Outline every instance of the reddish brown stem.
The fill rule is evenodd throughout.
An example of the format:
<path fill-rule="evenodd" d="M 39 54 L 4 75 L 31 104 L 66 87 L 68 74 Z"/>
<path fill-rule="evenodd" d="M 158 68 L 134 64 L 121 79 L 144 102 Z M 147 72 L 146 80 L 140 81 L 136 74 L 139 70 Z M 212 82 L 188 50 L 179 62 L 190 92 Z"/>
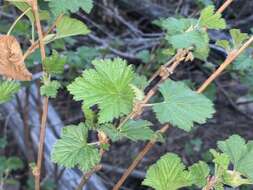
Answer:
<path fill-rule="evenodd" d="M 39 46 L 39 40 L 36 41 L 28 48 L 24 54 L 24 60 L 36 50 Z M 59 15 L 61 16 L 58 16 L 54 23 L 52 25 L 43 36 L 44 36 L 48 35 L 49 33 L 53 31 L 53 30 L 56 26 L 61 20 L 63 16 L 63 14 Z M 45 37 L 41 38 L 43 39 Z"/>
<path fill-rule="evenodd" d="M 40 185 L 41 171 L 43 158 L 44 148 L 45 135 L 46 131 L 46 127 L 48 112 L 48 105 L 49 99 L 48 97 L 44 97 L 43 100 L 43 108 L 41 124 L 40 131 L 39 143 L 38 150 L 38 155 L 36 168 L 34 173 L 35 177 L 35 190 L 40 190 Z M 43 39 L 43 33 L 40 20 L 38 9 L 38 4 L 37 0 L 33 0 L 32 3 L 32 9 L 34 14 L 37 31 L 39 39 L 39 44 L 42 61 L 43 62 L 45 61 L 46 57 L 46 53 L 44 44 Z M 44 76 L 47 76 L 47 73 L 44 73 Z"/>
<path fill-rule="evenodd" d="M 250 45 L 253 41 L 253 35 L 248 41 L 244 43 L 244 44 L 239 50 L 235 50 L 230 53 L 229 54 L 226 59 L 214 73 L 205 81 L 197 91 L 199 93 L 203 92 L 211 82 L 212 83 L 225 69 L 226 68 L 243 52 L 246 48 L 250 46 Z"/>
<path fill-rule="evenodd" d="M 148 143 L 137 156 L 130 166 L 123 175 L 118 182 L 113 188 L 113 190 L 117 190 L 121 187 L 124 182 L 132 172 L 137 166 L 140 162 L 145 156 L 149 151 L 151 149 L 152 149 L 156 142 L 156 139 L 154 139 L 148 142 Z M 161 129 L 160 128 L 160 133 L 164 133 L 166 131 L 171 127 L 168 124 L 166 125 Z"/>
<path fill-rule="evenodd" d="M 223 13 L 224 11 L 234 0 L 226 0 L 224 4 L 216 11 L 219 13 Z"/>
<path fill-rule="evenodd" d="M 101 165 L 97 165 L 99 166 L 95 166 L 90 172 L 84 174 L 80 182 L 80 183 L 76 189 L 77 190 L 82 190 L 84 186 L 88 181 L 89 179 L 93 174 L 94 173 L 100 170 L 102 167 Z"/>
<path fill-rule="evenodd" d="M 40 186 L 41 172 L 43 158 L 44 148 L 45 135 L 46 131 L 46 126 L 48 111 L 48 105 L 49 99 L 48 97 L 44 97 L 43 100 L 43 111 L 41 124 L 40 133 L 39 141 L 38 154 L 36 169 L 35 174 L 35 190 L 40 190 Z"/>

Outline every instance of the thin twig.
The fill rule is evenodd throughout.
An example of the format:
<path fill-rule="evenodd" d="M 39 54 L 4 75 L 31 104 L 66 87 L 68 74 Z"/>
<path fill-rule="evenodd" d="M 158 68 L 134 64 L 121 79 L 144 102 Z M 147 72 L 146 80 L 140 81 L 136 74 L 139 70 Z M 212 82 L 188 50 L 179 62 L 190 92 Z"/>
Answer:
<path fill-rule="evenodd" d="M 156 139 L 153 139 L 148 142 L 148 143 L 137 156 L 132 163 L 124 173 L 123 175 L 118 182 L 113 188 L 113 190 L 118 190 L 123 184 L 128 177 L 136 167 L 149 151 L 155 144 L 156 143 Z M 170 128 L 170 125 L 166 124 L 163 128 L 159 130 L 160 133 L 164 133 L 166 131 Z"/>
<path fill-rule="evenodd" d="M 77 190 L 82 190 L 84 185 L 88 182 L 89 179 L 93 174 L 94 173 L 100 170 L 101 170 L 102 166 L 103 165 L 98 165 L 96 166 L 90 171 L 84 174 L 80 182 L 80 183 L 76 189 Z"/>
<path fill-rule="evenodd" d="M 217 78 L 225 69 L 226 68 L 240 55 L 243 51 L 253 43 L 253 36 L 251 36 L 249 40 L 244 43 L 242 47 L 239 50 L 235 50 L 228 54 L 227 58 L 226 59 L 214 73 L 205 81 L 197 91 L 199 93 L 203 92 L 207 87 L 209 84 L 213 82 L 213 80 Z"/>
<path fill-rule="evenodd" d="M 49 97 L 44 97 L 43 100 L 43 108 L 41 124 L 40 131 L 39 143 L 38 150 L 38 155 L 36 168 L 34 173 L 35 177 L 35 190 L 40 190 L 40 186 L 41 170 L 43 157 L 44 147 L 45 135 L 46 129 L 46 125 L 48 113 L 48 107 Z M 46 55 L 45 46 L 43 40 L 43 34 L 41 25 L 40 18 L 38 10 L 38 4 L 37 0 L 33 0 L 32 3 L 32 8 L 35 19 L 36 26 L 39 39 L 39 44 L 42 61 L 42 62 L 46 59 Z M 47 76 L 47 73 L 44 73 L 45 76 Z"/>
<path fill-rule="evenodd" d="M 219 13 L 223 13 L 224 11 L 234 0 L 226 0 L 226 2 L 216 11 Z"/>
<path fill-rule="evenodd" d="M 12 31 L 16 25 L 25 14 L 31 10 L 31 8 L 29 8 L 23 12 L 14 22 L 10 28 L 7 33 L 7 35 L 10 35 Z"/>
<path fill-rule="evenodd" d="M 152 84 L 153 80 L 158 76 L 162 77 L 161 78 L 152 88 L 148 90 L 147 94 L 145 96 L 142 101 L 136 103 L 132 112 L 119 124 L 118 128 L 121 128 L 128 120 L 133 119 L 137 117 L 142 113 L 143 109 L 148 102 L 149 102 L 150 98 L 154 96 L 156 93 L 160 84 L 164 82 L 174 71 L 181 62 L 186 61 L 190 52 L 187 50 L 179 50 L 177 54 L 169 61 L 165 64 L 161 66 L 157 72 L 151 77 L 153 79 L 148 83 Z"/>
<path fill-rule="evenodd" d="M 205 187 L 202 188 L 202 190 L 212 190 L 217 182 L 217 180 L 215 176 L 211 176 L 213 177 L 209 177 L 207 180 L 207 183 Z"/>
<path fill-rule="evenodd" d="M 33 43 L 32 44 L 26 51 L 24 54 L 24 57 L 23 55 L 24 59 L 25 59 L 35 51 L 39 46 L 39 40 L 38 40 Z M 56 26 L 61 20 L 63 16 L 63 14 L 61 14 L 61 15 L 57 17 L 57 18 L 50 28 L 49 28 L 43 36 L 42 38 L 43 40 L 45 35 L 46 37 L 50 32 L 54 31 L 53 30 Z"/>

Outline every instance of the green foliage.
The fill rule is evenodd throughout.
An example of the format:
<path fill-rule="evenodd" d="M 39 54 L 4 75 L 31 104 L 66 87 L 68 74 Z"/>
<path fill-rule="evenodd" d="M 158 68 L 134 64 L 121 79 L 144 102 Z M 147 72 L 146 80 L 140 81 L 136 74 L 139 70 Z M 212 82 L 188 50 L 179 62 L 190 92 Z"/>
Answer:
<path fill-rule="evenodd" d="M 175 82 L 171 80 L 165 81 L 165 83 L 161 85 L 159 89 L 162 94 L 164 98 L 164 102 L 154 104 L 153 109 L 158 119 L 162 123 L 166 123 L 168 122 L 175 126 L 187 131 L 190 131 L 193 126 L 193 123 L 196 122 L 200 124 L 206 122 L 206 119 L 211 118 L 214 112 L 213 103 L 208 99 L 206 97 L 191 90 L 182 82 Z"/>
<path fill-rule="evenodd" d="M 57 188 L 56 184 L 51 180 L 53 179 L 45 179 L 41 185 L 41 190 L 53 190 L 57 189 Z M 34 178 L 33 176 L 29 176 L 29 177 L 28 181 L 27 179 L 26 190 L 34 190 L 35 183 Z"/>
<path fill-rule="evenodd" d="M 241 47 L 241 46 L 249 37 L 247 33 L 243 33 L 238 29 L 232 29 L 228 32 L 230 32 L 231 40 L 231 42 L 230 42 L 226 40 L 219 40 L 216 42 L 216 46 L 217 45 L 223 48 L 228 52 L 233 51 L 231 50 L 235 50 Z"/>
<path fill-rule="evenodd" d="M 201 60 L 206 60 L 209 54 L 209 37 L 206 29 L 226 29 L 226 21 L 222 18 L 220 13 L 214 13 L 214 6 L 209 6 L 201 11 L 200 17 L 198 20 L 189 18 L 178 18 L 180 19 L 170 17 L 166 19 L 161 19 L 153 23 L 159 26 L 167 32 L 165 38 L 171 46 L 175 49 L 180 49 L 185 48 L 190 49 L 195 57 Z"/>
<path fill-rule="evenodd" d="M 176 155 L 171 153 L 167 153 L 167 154 L 161 157 L 157 163 L 149 167 L 148 171 L 147 172 L 145 180 L 143 181 L 143 185 L 149 186 L 155 189 L 156 190 L 175 190 L 184 187 L 190 186 L 192 185 L 192 181 L 190 173 L 185 168 L 184 164 L 182 163 L 180 158 Z"/>
<path fill-rule="evenodd" d="M 206 59 L 209 53 L 209 38 L 206 32 L 198 31 L 189 31 L 191 32 L 187 32 L 180 34 L 175 35 L 166 38 L 172 45 L 175 49 L 189 48 L 193 48 L 195 57 L 200 58 L 198 59 L 204 60 Z"/>
<path fill-rule="evenodd" d="M 3 156 L 0 156 L 0 177 L 1 179 L 2 175 L 7 175 L 12 171 L 16 170 L 21 169 L 24 167 L 22 160 L 18 159 L 20 158 L 15 157 L 11 157 L 7 158 Z"/>
<path fill-rule="evenodd" d="M 57 31 L 56 35 L 56 39 L 58 39 L 72 36 L 81 35 L 85 35 L 89 33 L 90 33 L 90 31 L 86 25 L 82 22 L 76 19 L 68 17 L 69 16 L 64 16 L 60 21 L 60 22 L 56 24 L 56 31 Z"/>
<path fill-rule="evenodd" d="M 7 144 L 6 138 L 0 138 L 0 150 L 5 148 Z"/>
<path fill-rule="evenodd" d="M 63 13 L 67 13 L 68 11 L 75 12 L 76 12 L 80 9 L 78 8 L 82 8 L 85 12 L 90 13 L 93 7 L 93 0 L 58 0 L 47 0 L 45 1 L 49 1 L 49 6 L 51 10 L 54 15 L 59 15 Z"/>
<path fill-rule="evenodd" d="M 44 96 L 50 97 L 52 98 L 56 98 L 58 91 L 61 86 L 61 84 L 57 81 L 53 80 L 55 81 L 50 81 L 45 84 L 42 85 L 40 89 L 41 95 Z"/>
<path fill-rule="evenodd" d="M 245 43 L 245 39 L 246 41 L 249 37 L 247 33 L 243 33 L 238 29 L 231 29 L 230 32 L 230 34 L 232 38 L 232 42 L 235 49 L 239 48 L 243 43 L 244 41 Z"/>
<path fill-rule="evenodd" d="M 209 6 L 207 7 L 201 11 L 201 14 L 199 19 L 199 23 L 201 27 L 205 27 L 209 29 L 225 29 L 226 27 L 226 23 L 224 19 L 222 18 L 220 13 L 215 13 L 215 7 L 213 6 Z"/>
<path fill-rule="evenodd" d="M 98 164 L 100 161 L 100 157 L 98 149 L 93 146 L 88 144 L 87 142 L 88 132 L 88 127 L 84 124 L 82 123 L 77 126 L 73 125 L 65 127 L 62 132 L 61 137 L 54 146 L 52 154 L 52 160 L 56 163 L 67 168 L 72 168 L 76 166 L 77 166 L 83 171 L 88 171 Z"/>
<path fill-rule="evenodd" d="M 234 171 L 228 171 L 230 170 L 226 171 L 226 172 L 223 177 L 224 183 L 225 184 L 230 186 L 234 188 L 238 187 L 242 185 L 248 184 L 252 184 L 252 182 L 250 180 L 243 177 L 240 172 Z"/>
<path fill-rule="evenodd" d="M 73 83 L 68 86 L 68 89 L 73 96 L 75 100 L 83 100 L 86 107 L 90 107 L 97 104 L 100 109 L 99 116 L 99 123 L 103 123 L 108 122 L 125 114 L 127 114 L 132 110 L 132 106 L 134 97 L 134 93 L 130 85 L 134 77 L 134 73 L 131 67 L 127 65 L 125 61 L 121 59 L 117 58 L 112 60 L 108 59 L 104 60 L 95 60 L 92 62 L 96 69 L 89 69 L 85 70 L 82 76 L 77 78 Z"/>
<path fill-rule="evenodd" d="M 229 165 L 230 159 L 229 161 L 229 157 L 228 155 L 224 153 L 220 153 L 213 149 L 210 150 L 210 151 L 214 158 L 213 161 L 216 165 L 223 168 L 223 169 L 227 169 Z"/>
<path fill-rule="evenodd" d="M 144 140 L 142 141 L 149 140 L 156 134 L 148 127 L 152 124 L 147 121 L 141 120 L 133 121 L 135 120 L 131 120 L 126 123 L 126 124 L 119 128 L 115 128 L 114 126 L 110 125 L 103 125 L 101 128 L 101 130 L 107 134 L 111 139 L 113 141 L 117 141 L 123 138 L 127 138 L 133 141 Z"/>
<path fill-rule="evenodd" d="M 18 92 L 20 88 L 20 84 L 16 82 L 10 81 L 4 81 L 0 80 L 0 104 L 1 104 L 8 101 L 12 98 L 14 94 Z"/>
<path fill-rule="evenodd" d="M 94 128 L 98 127 L 96 125 L 96 114 L 88 107 L 86 107 L 83 103 L 82 108 L 82 110 L 85 115 L 85 122 L 89 127 L 90 128 Z"/>
<path fill-rule="evenodd" d="M 221 47 L 227 51 L 227 53 L 230 49 L 230 45 L 229 41 L 225 40 L 217 40 L 216 43 L 217 46 Z"/>
<path fill-rule="evenodd" d="M 252 161 L 253 141 L 249 141 L 247 145 L 244 139 L 237 135 L 233 135 L 226 140 L 218 142 L 218 147 L 223 151 L 222 153 L 215 151 L 217 150 L 211 149 L 210 151 L 213 156 L 213 162 L 215 165 L 212 177 L 212 172 L 206 163 L 202 161 L 194 164 L 186 169 L 180 158 L 176 154 L 168 153 L 160 158 L 157 163 L 149 167 L 146 177 L 143 184 L 151 187 L 155 189 L 155 190 L 178 189 L 182 187 L 189 187 L 195 185 L 199 188 L 204 188 L 207 184 L 208 177 L 215 179 L 213 186 L 215 190 L 223 190 L 225 185 L 236 188 L 242 185 L 253 184 L 252 175 Z M 233 165 L 233 170 L 229 170 L 230 161 Z"/>
<path fill-rule="evenodd" d="M 55 40 L 70 37 L 80 35 L 86 35 L 90 33 L 90 31 L 86 25 L 82 22 L 76 19 L 68 17 L 69 16 L 63 16 L 57 24 L 56 22 L 56 34 L 50 34 L 46 36 L 45 37 L 44 39 L 45 43 L 49 43 Z"/>
<path fill-rule="evenodd" d="M 151 56 L 148 50 L 144 50 L 139 52 L 138 52 L 136 56 L 138 58 L 144 62 L 144 63 L 148 63 L 150 61 L 151 57 Z"/>
<path fill-rule="evenodd" d="M 190 175 L 192 176 L 193 183 L 200 188 L 205 186 L 207 181 L 208 180 L 206 180 L 209 174 L 210 170 L 208 166 L 205 162 L 201 161 L 199 161 L 199 162 L 195 164 L 190 167 L 189 168 Z"/>
<path fill-rule="evenodd" d="M 243 71 L 248 72 L 252 70 L 253 68 L 253 57 L 247 53 L 245 53 L 247 52 L 243 53 L 237 58 L 232 66 L 232 69 L 236 71 Z"/>
<path fill-rule="evenodd" d="M 219 141 L 218 144 L 219 149 L 220 149 L 226 154 L 229 156 L 230 160 L 233 164 L 234 165 L 234 169 L 239 172 L 253 181 L 253 159 L 252 161 L 253 153 L 252 144 L 250 143 L 246 144 L 245 140 L 239 136 L 238 135 L 234 135 L 225 141 Z"/>
<path fill-rule="evenodd" d="M 21 11 L 24 12 L 31 7 L 30 6 L 28 3 L 24 2 L 17 2 L 17 0 L 7 0 L 10 2 L 15 6 Z M 48 20 L 50 16 L 49 17 L 49 12 L 45 10 L 39 10 L 40 18 L 42 20 Z M 32 10 L 31 10 L 27 12 L 26 15 L 29 19 L 32 24 L 36 21 L 35 20 L 34 16 L 32 12 Z"/>
<path fill-rule="evenodd" d="M 170 17 L 166 19 L 161 19 L 154 22 L 154 24 L 158 25 L 159 26 L 167 32 L 167 34 L 172 35 L 181 34 L 188 30 L 188 29 L 193 27 L 193 26 L 197 24 L 197 20 L 195 19 L 190 19 L 182 18 L 178 19 L 171 17 Z"/>
<path fill-rule="evenodd" d="M 58 53 L 57 51 L 53 50 L 53 52 L 51 56 L 46 58 L 46 59 L 43 64 L 45 70 L 48 74 L 55 75 L 62 74 L 64 70 L 64 66 L 66 62 L 66 57 L 61 57 Z"/>
<path fill-rule="evenodd" d="M 86 25 L 82 22 L 76 19 L 68 17 L 69 16 L 63 16 L 60 20 L 60 21 L 56 23 L 56 34 L 50 34 L 46 36 L 45 37 L 44 39 L 45 43 L 49 43 L 55 40 L 64 38 L 69 37 L 80 35 L 86 35 L 91 32 L 90 31 Z"/>
<path fill-rule="evenodd" d="M 146 76 L 142 75 L 140 75 L 136 74 L 134 78 L 132 84 L 133 82 L 133 86 L 134 85 L 141 90 L 144 90 L 148 84 L 148 82 Z"/>
<path fill-rule="evenodd" d="M 122 127 L 120 129 L 121 134 L 126 137 L 134 141 L 141 140 L 149 140 L 154 136 L 154 132 L 148 127 L 152 124 L 150 122 L 142 120 L 139 120 L 135 121 L 131 120 L 128 122 Z"/>
<path fill-rule="evenodd" d="M 165 38 L 172 46 L 175 49 L 188 48 L 193 49 L 194 55 L 198 58 L 204 60 L 206 59 L 209 53 L 209 39 L 208 35 L 204 30 L 200 29 L 200 30 L 196 29 L 197 21 L 198 20 L 192 19 L 186 19 L 184 18 L 178 19 L 170 17 L 164 20 L 157 21 L 154 23 L 161 27 L 168 32 Z"/>

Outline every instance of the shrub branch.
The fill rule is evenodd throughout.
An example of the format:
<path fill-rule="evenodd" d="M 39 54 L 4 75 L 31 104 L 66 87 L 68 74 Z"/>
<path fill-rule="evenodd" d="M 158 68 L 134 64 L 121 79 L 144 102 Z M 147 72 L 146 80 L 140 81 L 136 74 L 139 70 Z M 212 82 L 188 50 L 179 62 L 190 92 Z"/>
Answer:
<path fill-rule="evenodd" d="M 253 37 L 251 37 L 241 48 L 232 52 L 228 55 L 226 59 L 220 67 L 209 77 L 197 91 L 199 93 L 201 93 L 218 77 L 222 72 L 229 65 L 253 42 Z M 136 158 L 124 173 L 120 179 L 116 184 L 113 189 L 114 190 L 118 190 L 123 184 L 127 178 L 137 166 L 149 151 L 151 149 L 152 149 L 155 144 L 155 139 L 154 139 L 150 141 L 149 141 L 147 145 L 143 148 Z M 233 0 L 227 0 L 218 10 L 217 12 L 221 13 L 231 4 Z M 164 133 L 170 128 L 170 125 L 166 124 L 158 131 L 163 134 Z M 156 72 L 152 78 L 156 78 L 157 74 Z M 175 67 L 172 71 L 174 71 Z"/>

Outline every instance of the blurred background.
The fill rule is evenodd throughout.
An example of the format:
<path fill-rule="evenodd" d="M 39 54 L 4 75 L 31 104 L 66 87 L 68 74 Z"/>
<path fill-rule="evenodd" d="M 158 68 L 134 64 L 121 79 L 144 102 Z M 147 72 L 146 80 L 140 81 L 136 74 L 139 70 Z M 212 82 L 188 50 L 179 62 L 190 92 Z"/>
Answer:
<path fill-rule="evenodd" d="M 164 32 L 157 26 L 153 24 L 155 20 L 168 17 L 198 17 L 201 9 L 210 4 L 218 7 L 224 2 L 220 0 L 103 0 L 95 0 L 92 12 L 88 15 L 82 10 L 71 15 L 87 24 L 92 32 L 88 36 L 71 38 L 54 42 L 48 46 L 47 51 L 54 49 L 67 57 L 67 66 L 63 76 L 59 79 L 63 86 L 67 85 L 85 69 L 91 67 L 91 61 L 95 58 L 113 57 L 118 56 L 124 58 L 141 74 L 148 78 L 163 64 L 172 56 L 166 51 Z M 167 152 L 174 152 L 179 154 L 187 166 L 199 160 L 212 161 L 208 149 L 216 147 L 217 140 L 223 140 L 233 134 L 238 134 L 249 140 L 253 140 L 253 98 L 253 69 L 252 49 L 249 49 L 246 54 L 236 61 L 235 65 L 242 64 L 244 68 L 232 66 L 217 79 L 214 84 L 210 86 L 205 94 L 215 102 L 216 115 L 204 125 L 196 126 L 192 132 L 188 133 L 172 127 L 166 134 L 165 143 L 157 143 L 131 175 L 123 186 L 121 190 L 143 190 L 148 188 L 141 185 L 147 167 L 153 163 L 162 155 Z M 40 65 L 38 64 L 39 52 L 37 51 L 26 61 L 27 65 L 34 75 L 34 79 L 31 85 L 23 82 L 22 89 L 11 102 L 0 106 L 0 174 L 1 176 L 1 159 L 11 156 L 12 170 L 8 172 L 9 186 L 5 185 L 4 190 L 33 190 L 33 181 L 30 168 L 36 157 L 36 153 L 41 107 L 41 98 L 39 94 L 39 79 L 41 75 Z M 64 189 L 72 189 L 79 180 L 80 174 L 79 170 L 67 171 L 50 163 L 50 153 L 52 145 L 59 136 L 62 127 L 71 124 L 77 124 L 84 120 L 81 108 L 81 103 L 75 102 L 64 86 L 56 98 L 50 101 L 48 129 L 46 142 L 43 190 Z M 145 143 L 135 143 L 124 140 L 112 145 L 102 160 L 103 169 L 93 176 L 86 189 L 92 190 L 111 189 L 140 150 L 144 147 Z M 182 64 L 171 77 L 174 80 L 183 80 L 195 90 L 225 58 L 226 54 L 223 50 L 215 45 L 215 41 L 219 39 L 230 39 L 228 30 L 222 31 L 210 31 L 211 41 L 211 54 L 206 62 L 198 60 Z M 253 29 L 253 0 L 235 0 L 223 14 L 230 28 L 237 28 L 252 35 Z M 6 2 L 0 1 L 0 34 L 6 33 L 14 20 L 21 12 Z M 23 49 L 29 48 L 29 19 L 24 19 L 15 28 L 13 33 L 20 41 Z M 148 118 L 157 124 L 152 127 L 156 130 L 161 127 L 153 116 L 150 110 L 146 110 L 141 117 Z M 46 2 L 40 1 L 42 8 Z M 240 189 L 253 189 L 246 186 Z M 91 140 L 96 137 L 90 134 Z M 0 175 L 0 187 L 2 180 Z"/>

